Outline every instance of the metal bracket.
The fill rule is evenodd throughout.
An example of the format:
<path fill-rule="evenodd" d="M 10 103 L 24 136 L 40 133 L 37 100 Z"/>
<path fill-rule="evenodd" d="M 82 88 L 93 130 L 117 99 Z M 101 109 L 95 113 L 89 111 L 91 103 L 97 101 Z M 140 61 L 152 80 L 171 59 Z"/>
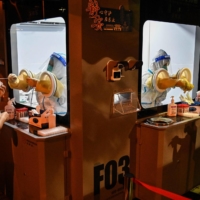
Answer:
<path fill-rule="evenodd" d="M 69 151 L 64 151 L 64 157 L 67 158 L 71 158 L 71 151 L 67 150 Z"/>
<path fill-rule="evenodd" d="M 143 63 L 142 61 L 134 60 L 136 59 L 132 59 L 128 61 L 114 61 L 112 60 L 108 61 L 108 62 L 106 66 L 106 77 L 107 81 L 114 81 L 112 80 L 118 81 L 123 77 L 121 72 L 124 67 L 124 69 L 125 71 L 130 70 L 138 69 L 142 67 Z M 116 77 L 116 79 L 113 79 L 113 71 L 119 71 L 120 69 L 120 77 Z"/>

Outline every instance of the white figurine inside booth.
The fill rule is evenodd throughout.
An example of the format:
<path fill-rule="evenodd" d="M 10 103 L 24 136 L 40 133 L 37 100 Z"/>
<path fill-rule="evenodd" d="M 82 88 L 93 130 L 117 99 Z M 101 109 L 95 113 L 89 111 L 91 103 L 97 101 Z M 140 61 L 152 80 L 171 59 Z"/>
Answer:
<path fill-rule="evenodd" d="M 31 89 L 35 89 L 36 93 L 36 98 L 39 106 L 42 111 L 48 110 L 53 108 L 55 114 L 63 116 L 67 113 L 67 86 L 66 82 L 67 80 L 66 75 L 67 77 L 66 62 L 66 56 L 61 53 L 54 53 L 50 57 L 48 65 L 40 72 L 34 75 L 30 70 L 26 69 L 21 70 L 18 76 L 15 74 L 9 74 L 8 78 L 8 82 L 9 86 L 13 89 L 17 89 L 26 92 L 30 91 Z"/>
<path fill-rule="evenodd" d="M 171 57 L 164 50 L 160 49 L 155 56 L 147 72 L 142 75 L 142 86 L 141 103 L 143 108 L 148 108 L 157 106 L 162 105 L 162 101 L 166 98 L 167 94 L 171 88 L 177 87 L 181 88 L 184 92 L 192 90 L 194 86 L 190 81 L 189 78 L 184 75 L 179 77 L 178 73 L 178 71 L 176 75 L 170 75 L 168 71 L 168 70 L 170 63 Z M 186 70 L 190 75 L 190 70 L 185 68 L 182 70 Z"/>

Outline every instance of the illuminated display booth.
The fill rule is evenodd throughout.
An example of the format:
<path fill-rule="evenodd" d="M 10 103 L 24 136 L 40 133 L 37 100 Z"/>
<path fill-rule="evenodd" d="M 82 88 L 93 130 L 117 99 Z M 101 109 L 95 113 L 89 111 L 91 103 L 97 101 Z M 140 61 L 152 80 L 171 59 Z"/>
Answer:
<path fill-rule="evenodd" d="M 65 199 L 69 194 L 69 175 L 68 171 L 69 163 L 67 153 L 69 150 L 69 139 L 70 135 L 68 131 L 69 125 L 69 118 L 68 57 L 67 42 L 68 38 L 67 29 L 68 21 L 67 2 L 63 1 L 37 1 L 3 1 L 2 6 L 5 12 L 5 18 L 7 46 L 7 56 L 6 65 L 8 69 L 8 83 L 9 97 L 15 99 L 16 112 L 25 107 L 28 108 L 29 117 L 27 121 L 19 121 L 20 117 L 20 112 L 17 116 L 17 120 L 13 119 L 5 123 L 0 133 L 2 155 L 0 161 L 1 168 L 0 173 L 0 191 L 6 194 L 9 199 Z M 36 114 L 30 113 L 37 110 L 37 106 L 39 112 Z M 49 130 L 55 131 L 48 135 Z M 60 127 L 64 130 L 56 131 Z M 40 136 L 39 131 L 43 132 Z"/>
<path fill-rule="evenodd" d="M 148 184 L 174 193 L 179 195 L 183 195 L 200 184 L 200 179 L 198 175 L 199 162 L 197 158 L 199 155 L 199 115 L 198 117 L 199 108 L 197 107 L 196 117 L 192 118 L 180 116 L 172 117 L 167 116 L 167 107 L 173 95 L 176 103 L 187 102 L 182 98 L 188 96 L 191 104 L 195 102 L 196 93 L 200 90 L 199 83 L 199 27 L 200 23 L 198 19 L 199 15 L 200 5 L 198 1 L 176 1 L 167 1 L 159 2 L 153 1 L 149 2 L 141 1 L 141 27 L 140 38 L 141 54 L 143 66 L 139 74 L 140 79 L 139 83 L 140 99 L 142 109 L 138 114 L 138 119 L 135 126 L 136 136 L 136 148 L 133 148 L 136 157 L 135 174 L 136 178 Z M 137 198 L 145 200 L 152 199 L 169 199 L 163 195 L 161 195 L 150 191 L 143 187 L 136 185 L 135 194 Z M 174 84 L 174 79 L 176 83 L 177 79 L 186 79 L 195 87 L 182 87 L 181 84 Z M 163 120 L 170 119 L 171 123 Z M 167 81 L 170 80 L 173 84 Z"/>
<path fill-rule="evenodd" d="M 17 200 L 38 199 L 42 200 L 65 199 L 103 200 L 107 199 L 120 200 L 125 198 L 124 185 L 124 175 L 130 172 L 145 181 L 148 163 L 153 173 L 149 175 L 148 183 L 169 190 L 167 171 L 174 172 L 172 168 L 176 166 L 175 161 L 170 164 L 172 158 L 171 154 L 175 152 L 169 144 L 174 136 L 184 137 L 186 124 L 197 126 L 192 119 L 181 125 L 176 123 L 172 129 L 179 129 L 176 136 L 174 131 L 169 137 L 169 131 L 154 129 L 149 133 L 153 136 L 140 145 L 140 130 L 147 132 L 153 128 L 143 124 L 143 117 L 151 116 L 165 111 L 171 95 L 175 96 L 175 101 L 179 102 L 179 96 L 184 95 L 183 90 L 188 90 L 192 99 L 199 88 L 199 47 L 199 23 L 187 13 L 192 12 L 195 16 L 199 15 L 199 3 L 195 1 L 148 1 L 143 0 L 137 1 L 122 0 L 122 2 L 102 0 L 39 0 L 31 1 L 15 0 L 2 2 L 5 12 L 7 59 L 9 97 L 15 97 L 17 108 L 26 106 L 29 110 L 38 108 L 38 103 L 42 109 L 54 107 L 56 116 L 56 126 L 61 126 L 66 128 L 64 132 L 45 136 L 38 135 L 29 131 L 24 123 L 13 121 L 7 121 L 0 133 L 0 163 L 2 167 L 0 174 L 12 174 L 8 177 L 0 176 L 0 189 L 13 199 Z M 161 78 L 183 78 L 188 85 L 187 89 L 181 85 L 171 88 L 162 101 L 162 105 L 145 107 L 142 101 L 142 77 L 151 66 L 152 60 L 160 62 L 163 58 L 167 60 L 164 66 L 168 66 L 167 71 L 159 70 L 151 82 L 159 91 L 164 89 L 157 84 Z M 181 193 L 198 182 L 198 177 L 193 181 L 190 174 L 190 185 L 184 188 L 177 184 L 179 189 L 172 192 Z M 132 195 L 140 198 L 141 194 L 149 194 L 136 186 Z M 187 144 L 193 145 L 194 136 L 198 131 L 193 130 Z M 189 154 L 184 154 L 188 149 L 186 144 L 179 155 L 188 158 Z M 166 172 L 156 168 L 169 163 L 169 168 L 163 168 Z M 190 149 L 193 155 L 197 155 L 198 143 L 195 148 Z M 39 120 L 35 117 L 31 125 L 36 125 Z M 183 173 L 188 169 L 184 162 L 180 167 L 184 167 Z M 156 174 L 159 184 L 152 181 Z M 155 55 L 159 50 L 163 50 L 160 56 Z M 155 162 L 151 163 L 151 155 Z M 167 181 L 162 184 L 161 179 Z M 177 174 L 177 183 L 180 179 Z M 29 187 L 34 184 L 33 190 Z M 191 169 L 197 170 L 193 165 Z M 192 84 L 195 88 L 191 91 Z M 147 154 L 149 159 L 144 159 Z M 5 184 L 8 179 L 10 184 Z M 10 167 L 6 167 L 8 162 Z"/>

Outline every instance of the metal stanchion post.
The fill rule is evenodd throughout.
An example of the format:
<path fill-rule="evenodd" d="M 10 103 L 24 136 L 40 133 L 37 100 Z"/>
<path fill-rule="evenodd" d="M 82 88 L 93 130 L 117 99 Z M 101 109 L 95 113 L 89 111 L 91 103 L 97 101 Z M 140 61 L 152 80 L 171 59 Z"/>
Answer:
<path fill-rule="evenodd" d="M 133 174 L 129 173 L 127 174 L 125 174 L 124 177 L 124 192 L 125 196 L 124 200 L 133 200 L 133 181 L 131 180 L 134 176 Z"/>

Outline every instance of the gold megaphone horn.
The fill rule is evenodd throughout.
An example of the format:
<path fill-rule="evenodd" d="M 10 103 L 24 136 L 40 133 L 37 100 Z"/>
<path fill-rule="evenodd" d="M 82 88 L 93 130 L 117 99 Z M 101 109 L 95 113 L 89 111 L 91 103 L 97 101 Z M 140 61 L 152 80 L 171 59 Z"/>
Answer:
<path fill-rule="evenodd" d="M 14 74 L 9 74 L 8 79 L 8 85 L 11 86 L 9 87 L 13 89 L 24 90 L 22 91 L 27 92 L 31 90 L 33 88 L 29 86 L 27 82 L 27 77 L 29 77 L 33 78 L 34 76 L 34 75 L 31 71 L 24 69 L 22 69 L 19 74 L 18 76 Z"/>
<path fill-rule="evenodd" d="M 27 79 L 28 83 L 31 87 L 35 87 L 35 90 L 42 93 L 45 97 L 49 97 L 54 96 L 58 98 L 60 97 L 64 88 L 63 84 L 59 81 L 53 73 L 46 71 L 40 75 L 40 79 L 29 78 Z"/>

